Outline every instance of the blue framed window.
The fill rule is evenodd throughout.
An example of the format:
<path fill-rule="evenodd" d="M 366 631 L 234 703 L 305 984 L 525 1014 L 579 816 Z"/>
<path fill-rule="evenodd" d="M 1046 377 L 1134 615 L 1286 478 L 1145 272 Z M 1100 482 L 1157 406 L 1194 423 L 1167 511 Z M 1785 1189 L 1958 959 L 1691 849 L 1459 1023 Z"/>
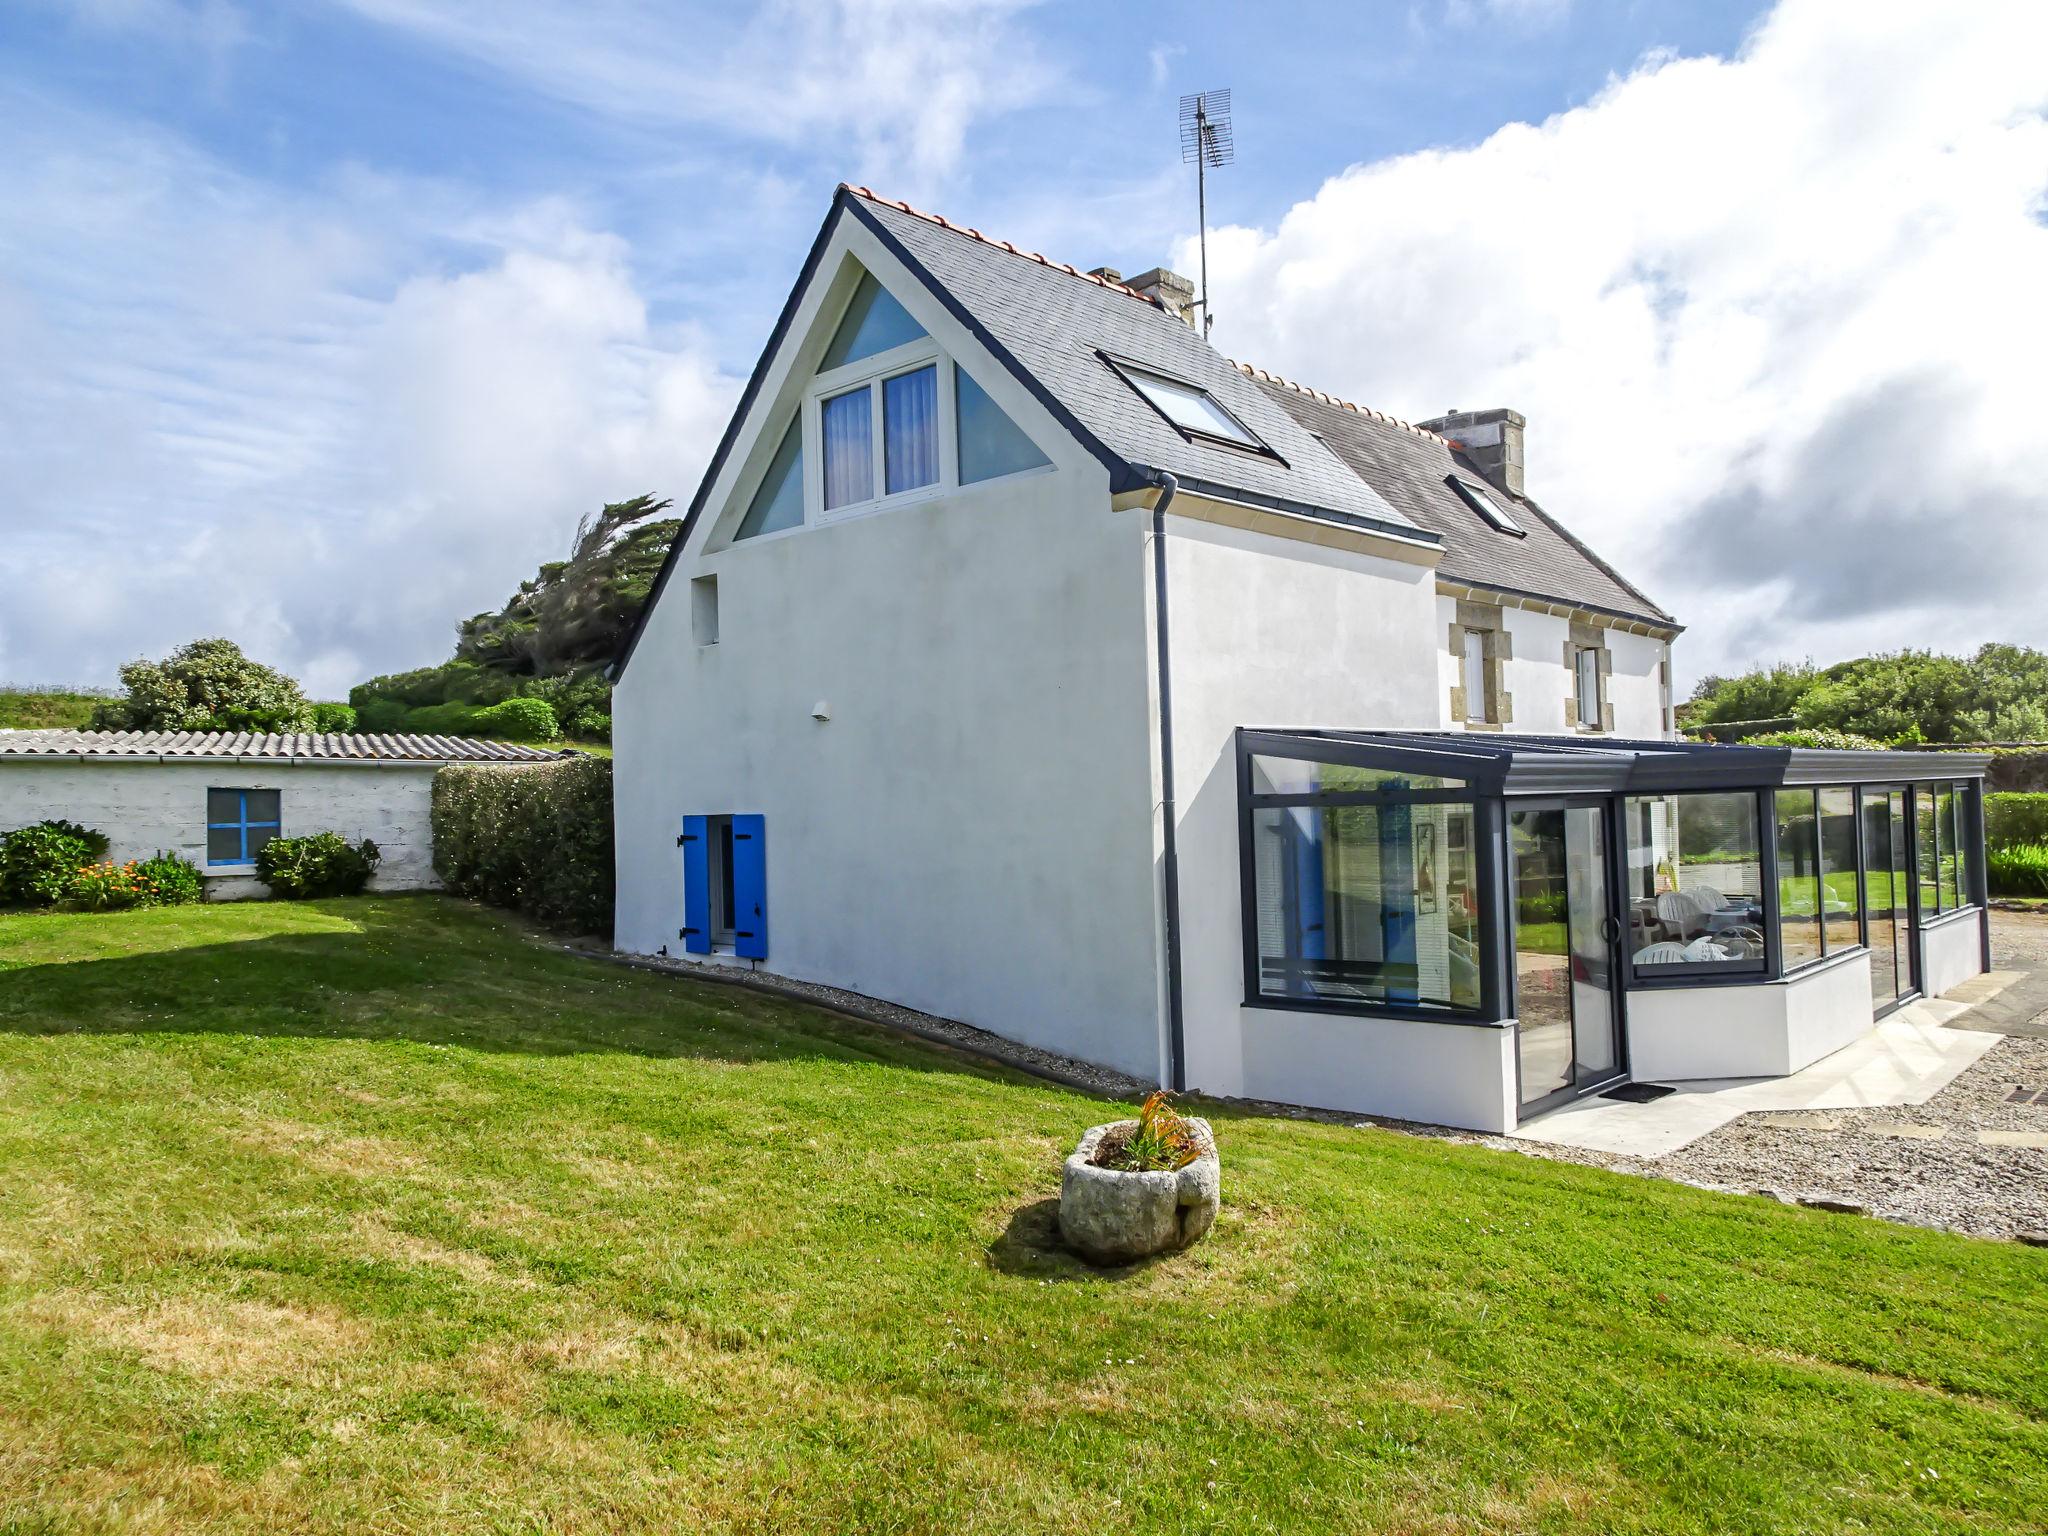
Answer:
<path fill-rule="evenodd" d="M 280 791 L 273 789 L 228 789 L 210 788 L 207 792 L 207 861 L 209 865 L 251 864 L 262 847 L 279 834 L 281 822 Z"/>

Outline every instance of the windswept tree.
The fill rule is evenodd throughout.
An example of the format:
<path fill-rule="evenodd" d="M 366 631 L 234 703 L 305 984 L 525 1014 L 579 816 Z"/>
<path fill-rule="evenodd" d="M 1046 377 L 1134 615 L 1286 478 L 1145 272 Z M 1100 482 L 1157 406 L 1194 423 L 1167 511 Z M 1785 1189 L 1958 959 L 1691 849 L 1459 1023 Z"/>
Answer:
<path fill-rule="evenodd" d="M 208 637 L 182 645 L 160 662 L 140 658 L 119 669 L 126 696 L 97 706 L 91 723 L 93 729 L 302 731 L 314 729 L 314 709 L 292 677 L 248 658 L 232 640 Z"/>
<path fill-rule="evenodd" d="M 456 659 L 492 669 L 534 676 L 553 676 L 606 661 L 612 655 L 645 602 L 658 569 L 680 527 L 680 520 L 659 518 L 672 502 L 645 495 L 608 505 L 580 521 L 570 558 L 542 565 L 498 613 L 477 614 L 459 625 Z"/>

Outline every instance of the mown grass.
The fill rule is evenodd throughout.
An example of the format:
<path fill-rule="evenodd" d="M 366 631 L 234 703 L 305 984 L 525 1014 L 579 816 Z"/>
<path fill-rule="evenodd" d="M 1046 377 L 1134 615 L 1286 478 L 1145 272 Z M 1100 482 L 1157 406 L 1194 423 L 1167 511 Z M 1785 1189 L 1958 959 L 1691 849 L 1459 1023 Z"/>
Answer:
<path fill-rule="evenodd" d="M 1055 1251 L 1048 1202 L 1068 1142 L 1110 1107 L 775 1000 L 615 968 L 535 944 L 497 917 L 437 897 L 0 918 L 0 1531 L 1584 1531 L 2037 1531 L 2048 1492 L 2048 1363 L 2041 1312 L 2048 1254 L 1382 1132 L 1216 1112 L 1227 1204 L 1212 1238 L 1187 1255 L 1122 1273 L 1094 1273 Z"/>

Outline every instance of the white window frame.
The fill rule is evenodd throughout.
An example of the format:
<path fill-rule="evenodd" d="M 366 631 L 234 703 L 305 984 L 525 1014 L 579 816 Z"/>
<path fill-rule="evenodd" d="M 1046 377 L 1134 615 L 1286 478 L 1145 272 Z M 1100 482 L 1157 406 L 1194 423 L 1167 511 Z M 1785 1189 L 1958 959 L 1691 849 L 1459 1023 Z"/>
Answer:
<path fill-rule="evenodd" d="M 1574 649 L 1571 685 L 1580 729 L 1597 730 L 1602 729 L 1603 713 L 1600 680 L 1600 650 L 1593 646 L 1581 645 Z M 1590 681 L 1592 693 L 1590 700 L 1586 697 L 1585 688 Z"/>
<path fill-rule="evenodd" d="M 815 376 L 806 388 L 803 410 L 806 444 L 805 465 L 807 521 L 822 524 L 865 515 L 941 495 L 958 488 L 957 431 L 952 361 L 929 336 Z M 938 451 L 938 478 L 930 484 L 894 493 L 886 491 L 886 416 L 883 385 L 891 379 L 929 366 L 936 369 Z M 873 494 L 863 500 L 828 509 L 824 506 L 825 464 L 822 412 L 823 401 L 863 387 L 869 389 Z"/>
<path fill-rule="evenodd" d="M 1464 719 L 1460 724 L 1493 724 L 1487 693 L 1485 672 L 1487 643 L 1485 630 L 1469 627 L 1462 631 L 1462 654 L 1458 661 L 1465 693 Z M 1477 663 L 1476 676 L 1474 670 L 1475 659 Z"/>

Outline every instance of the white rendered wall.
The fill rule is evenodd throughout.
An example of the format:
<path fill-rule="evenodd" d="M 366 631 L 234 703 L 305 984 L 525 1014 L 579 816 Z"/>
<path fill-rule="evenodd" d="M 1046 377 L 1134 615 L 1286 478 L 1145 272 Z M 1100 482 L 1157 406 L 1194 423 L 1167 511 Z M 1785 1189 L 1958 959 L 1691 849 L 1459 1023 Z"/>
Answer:
<path fill-rule="evenodd" d="M 1496 1132 L 1512 1130 L 1517 1116 L 1513 1026 L 1467 1026 L 1258 1008 L 1240 1008 L 1239 1037 L 1244 1044 L 1241 1092 L 1246 1097 Z"/>
<path fill-rule="evenodd" d="M 1504 729 L 1513 733 L 1558 735 L 1575 734 L 1565 715 L 1574 680 L 1563 660 L 1571 626 L 1566 618 L 1525 609 L 1503 608 L 1498 611 L 1512 653 L 1503 670 L 1504 685 L 1511 698 L 1513 718 Z M 1666 689 L 1663 667 L 1669 648 L 1663 640 L 1610 628 L 1604 632 L 1610 660 L 1607 701 L 1614 708 L 1614 736 L 1632 739 L 1656 739 L 1667 735 L 1665 711 Z M 1441 728 L 1464 729 L 1466 722 L 1449 718 L 1450 690 L 1462 682 L 1461 661 L 1448 650 L 1449 627 L 1457 621 L 1458 600 L 1439 594 L 1435 606 L 1438 694 L 1437 718 Z"/>
<path fill-rule="evenodd" d="M 743 542 L 679 568 L 614 696 L 619 948 L 678 952 L 683 900 L 676 836 L 684 813 L 758 812 L 766 817 L 769 971 L 854 990 L 1139 1074 L 1158 1071 L 1141 524 L 1110 514 L 1106 475 L 1078 468 L 1019 476 L 849 521 Z M 719 580 L 719 643 L 699 648 L 689 631 L 688 577 L 710 571 Z"/>
<path fill-rule="evenodd" d="M 1189 1086 L 1208 1091 L 1423 1119 L 1446 1119 L 1459 1104 L 1488 1120 L 1501 1080 L 1482 1043 L 1501 1031 L 1244 1007 L 1234 732 L 1239 726 L 1329 729 L 1432 729 L 1440 717 L 1437 653 L 1443 649 L 1432 571 L 1421 566 L 1168 516 L 1186 1059 Z"/>
<path fill-rule="evenodd" d="M 1630 1074 L 1636 1081 L 1675 1081 L 1788 1075 L 1850 1043 L 1874 1027 L 1868 952 L 1859 951 L 1784 980 L 1747 985 L 1641 988 L 1628 993 L 1627 1010 Z"/>
<path fill-rule="evenodd" d="M 183 855 L 207 873 L 210 898 L 266 894 L 249 865 L 230 870 L 206 864 L 206 793 L 209 788 L 279 789 L 281 833 L 293 836 L 335 830 L 353 843 L 367 837 L 377 843 L 382 856 L 371 889 L 390 890 L 439 887 L 431 865 L 430 793 L 435 764 L 394 764 L 335 766 L 265 762 L 193 763 L 130 760 L 71 763 L 12 759 L 0 764 L 0 831 L 50 818 L 69 819 L 107 834 L 110 859 L 121 862 L 168 850 Z"/>
<path fill-rule="evenodd" d="M 1982 954 L 1983 911 L 1978 909 L 1946 921 L 1939 921 L 1923 929 L 1922 987 L 1926 996 L 1938 996 L 1983 971 Z"/>
<path fill-rule="evenodd" d="M 1667 641 L 1611 629 L 1605 636 L 1610 655 L 1610 667 L 1608 700 L 1614 711 L 1615 736 L 1631 739 L 1658 739 L 1668 735 L 1665 710 L 1667 691 L 1664 665 L 1669 654 Z"/>

